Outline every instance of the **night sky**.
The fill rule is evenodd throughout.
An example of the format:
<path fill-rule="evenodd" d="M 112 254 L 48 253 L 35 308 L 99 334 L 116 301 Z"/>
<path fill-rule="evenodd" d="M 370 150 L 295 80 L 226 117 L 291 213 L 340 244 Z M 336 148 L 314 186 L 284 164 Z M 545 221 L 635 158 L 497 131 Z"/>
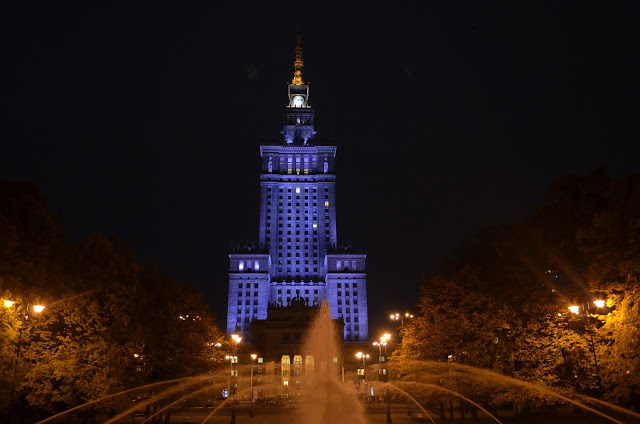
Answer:
<path fill-rule="evenodd" d="M 80 240 L 90 234 L 117 235 L 132 246 L 143 263 L 156 263 L 161 269 L 202 289 L 222 323 L 226 318 L 228 252 L 233 245 L 258 238 L 259 144 L 278 141 L 287 82 L 291 80 L 297 26 L 303 31 L 304 76 L 311 86 L 310 102 L 316 111 L 317 143 L 337 144 L 337 190 L 338 238 L 368 252 L 368 284 L 370 332 L 375 337 L 390 312 L 403 311 L 415 304 L 422 275 L 431 275 L 460 241 L 486 225 L 511 223 L 532 214 L 553 178 L 570 173 L 586 174 L 602 165 L 614 176 L 640 172 L 639 3 L 592 2 L 496 2 L 491 5 L 443 1 L 387 3 L 383 9 L 373 2 L 316 4 L 287 2 L 283 8 L 272 2 L 211 2 L 199 5 L 127 2 L 125 6 L 93 2 L 71 6 L 57 1 L 28 6 L 23 2 L 5 2 L 0 8 L 3 114 L 0 129 L 0 179 L 36 182 L 47 197 L 52 211 L 59 214 L 70 240 Z"/>

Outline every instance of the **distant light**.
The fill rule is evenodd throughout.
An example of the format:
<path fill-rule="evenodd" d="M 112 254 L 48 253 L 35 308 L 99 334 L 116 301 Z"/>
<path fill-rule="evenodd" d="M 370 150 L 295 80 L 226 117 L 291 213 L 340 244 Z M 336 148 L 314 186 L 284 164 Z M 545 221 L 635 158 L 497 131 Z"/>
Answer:
<path fill-rule="evenodd" d="M 569 306 L 569 308 L 568 308 L 572 313 L 577 314 L 579 313 L 579 306 L 572 305 L 574 306 Z"/>
<path fill-rule="evenodd" d="M 298 187 L 296 187 L 295 191 L 298 195 L 300 192 L 300 188 Z"/>
<path fill-rule="evenodd" d="M 386 332 L 383 336 L 384 339 L 389 340 L 391 338 L 391 334 L 387 333 Z"/>
<path fill-rule="evenodd" d="M 597 300 L 592 303 L 594 303 L 596 307 L 601 308 L 605 306 L 605 300 Z"/>
<path fill-rule="evenodd" d="M 317 227 L 317 223 L 313 223 L 313 228 L 316 229 Z"/>
<path fill-rule="evenodd" d="M 45 306 L 41 305 L 34 305 L 33 310 L 34 308 L 34 312 L 39 313 L 41 313 L 45 308 Z"/>
<path fill-rule="evenodd" d="M 4 306 L 8 308 L 14 305 L 15 303 L 16 302 L 6 299 L 4 299 L 3 302 Z"/>
<path fill-rule="evenodd" d="M 253 359 L 254 361 L 257 357 L 257 354 L 251 354 L 252 361 Z"/>
<path fill-rule="evenodd" d="M 139 354 L 135 353 L 133 355 L 134 358 L 138 358 L 139 356 Z"/>
<path fill-rule="evenodd" d="M 355 355 L 356 357 L 361 358 L 363 355 L 363 353 L 361 352 L 357 352 Z"/>
<path fill-rule="evenodd" d="M 560 317 L 563 315 L 560 313 L 558 313 L 557 316 Z"/>

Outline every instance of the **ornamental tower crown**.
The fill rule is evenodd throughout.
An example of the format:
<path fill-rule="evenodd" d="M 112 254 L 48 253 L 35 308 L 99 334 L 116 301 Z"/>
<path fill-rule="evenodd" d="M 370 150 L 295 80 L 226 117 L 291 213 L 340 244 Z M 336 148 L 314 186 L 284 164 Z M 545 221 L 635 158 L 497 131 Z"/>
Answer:
<path fill-rule="evenodd" d="M 285 110 L 284 114 L 282 134 L 284 144 L 300 144 L 305 145 L 310 142 L 313 137 L 316 133 L 314 129 L 314 112 L 309 103 L 309 85 L 304 83 L 302 73 L 303 63 L 302 56 L 301 35 L 298 31 L 297 38 L 297 43 L 295 51 L 294 70 L 294 76 L 290 84 L 288 84 L 288 96 L 289 102 Z"/>

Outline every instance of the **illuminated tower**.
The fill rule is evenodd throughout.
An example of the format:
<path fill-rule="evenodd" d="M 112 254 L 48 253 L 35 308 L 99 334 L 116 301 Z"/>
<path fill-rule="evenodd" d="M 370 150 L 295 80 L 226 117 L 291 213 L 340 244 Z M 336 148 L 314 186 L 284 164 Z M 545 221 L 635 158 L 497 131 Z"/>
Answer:
<path fill-rule="evenodd" d="M 239 331 L 250 340 L 250 322 L 266 319 L 269 307 L 286 307 L 297 298 L 312 306 L 327 299 L 333 318 L 342 318 L 345 324 L 344 337 L 345 342 L 368 340 L 368 322 L 366 288 L 365 254 L 338 247 L 336 227 L 335 185 L 334 162 L 337 146 L 315 145 L 314 112 L 309 103 L 309 85 L 304 82 L 302 74 L 302 48 L 298 34 L 293 80 L 288 86 L 288 104 L 285 108 L 282 130 L 282 140 L 279 144 L 259 146 L 262 162 L 260 182 L 261 188 L 259 242 L 257 248 L 246 249 L 230 254 L 228 319 L 227 328 L 229 333 Z"/>

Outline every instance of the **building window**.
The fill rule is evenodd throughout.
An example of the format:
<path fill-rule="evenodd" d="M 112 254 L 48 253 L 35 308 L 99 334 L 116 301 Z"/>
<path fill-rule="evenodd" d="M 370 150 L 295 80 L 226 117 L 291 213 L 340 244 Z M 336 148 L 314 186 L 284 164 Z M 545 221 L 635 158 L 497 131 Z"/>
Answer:
<path fill-rule="evenodd" d="M 243 271 L 244 269 L 244 261 L 240 261 L 238 267 L 239 271 Z"/>

